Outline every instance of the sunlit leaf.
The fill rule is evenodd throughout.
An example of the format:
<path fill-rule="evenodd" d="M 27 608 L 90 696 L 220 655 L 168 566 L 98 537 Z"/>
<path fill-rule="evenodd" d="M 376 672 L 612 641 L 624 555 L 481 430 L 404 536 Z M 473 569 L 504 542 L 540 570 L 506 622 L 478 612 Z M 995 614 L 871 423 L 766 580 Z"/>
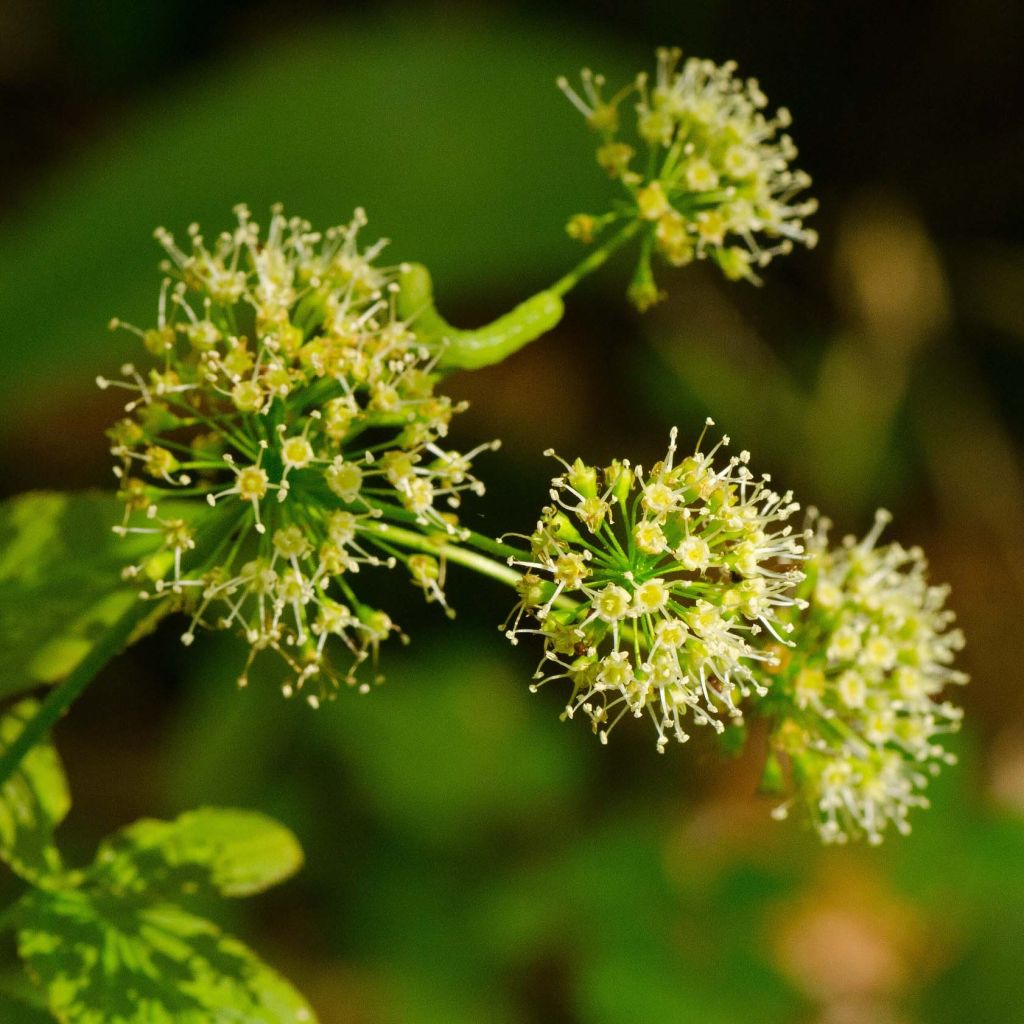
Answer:
<path fill-rule="evenodd" d="M 15 694 L 41 684 L 57 682 L 75 668 L 96 641 L 137 599 L 135 590 L 124 583 L 120 574 L 125 565 L 140 558 L 160 542 L 156 534 L 137 534 L 119 539 L 110 528 L 121 520 L 122 506 L 113 494 L 33 492 L 0 503 L 0 648 L 4 655 L 4 671 L 0 679 L 0 697 Z"/>
<path fill-rule="evenodd" d="M 147 819 L 134 823 L 103 844 L 98 852 L 94 874 L 106 887 L 119 892 L 171 895 L 211 886 L 223 896 L 245 896 L 260 892 L 292 875 L 302 865 L 303 855 L 299 843 L 288 829 L 261 813 L 231 809 L 205 808 L 185 813 L 172 822 Z"/>
<path fill-rule="evenodd" d="M 65 817 L 70 807 L 70 798 L 64 773 L 56 751 L 48 740 L 37 744 L 26 754 L 19 767 L 0 789 L 0 857 L 25 879 L 35 880 L 59 871 L 61 866 L 59 855 L 52 842 L 54 829 Z M 18 704 L 0 719 L 0 751 L 6 748 L 38 710 L 37 702 L 27 700 Z"/>
<path fill-rule="evenodd" d="M 259 960 L 245 945 L 221 932 L 215 925 L 172 905 L 138 906 L 128 901 L 78 890 L 53 892 L 35 889 L 19 905 L 18 949 L 33 976 L 46 992 L 49 1007 L 58 1020 L 72 1024 L 276 1024 L 314 1021 L 314 1014 L 304 999 L 279 975 Z"/>

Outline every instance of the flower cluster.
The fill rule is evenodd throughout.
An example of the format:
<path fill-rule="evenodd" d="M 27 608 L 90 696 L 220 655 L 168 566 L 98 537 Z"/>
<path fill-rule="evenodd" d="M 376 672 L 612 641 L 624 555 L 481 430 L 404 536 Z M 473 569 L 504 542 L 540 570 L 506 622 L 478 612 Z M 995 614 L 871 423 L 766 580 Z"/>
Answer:
<path fill-rule="evenodd" d="M 641 73 L 633 84 L 606 99 L 603 78 L 585 69 L 580 93 L 560 78 L 559 85 L 601 138 L 597 161 L 628 195 L 627 209 L 598 216 L 581 213 L 570 221 L 569 233 L 586 243 L 615 222 L 639 223 L 642 231 L 641 256 L 629 294 L 641 311 L 660 299 L 650 263 L 655 250 L 672 266 L 681 266 L 701 258 L 713 258 L 728 278 L 757 280 L 754 268 L 766 266 L 775 255 L 789 252 L 795 242 L 813 247 L 817 234 L 803 222 L 816 208 L 815 200 L 798 197 L 810 183 L 809 175 L 790 166 L 798 151 L 785 129 L 791 124 L 789 112 L 781 107 L 773 117 L 765 117 L 766 98 L 755 79 L 738 79 L 733 61 L 721 65 L 691 57 L 680 65 L 681 50 L 659 49 L 654 80 Z M 635 97 L 635 138 L 628 142 L 621 137 L 620 106 L 630 95 Z M 638 159 L 638 145 L 646 151 Z"/>
<path fill-rule="evenodd" d="M 526 570 L 519 585 L 520 600 L 506 633 L 515 643 L 520 635 L 538 633 L 544 640 L 544 655 L 535 677 L 543 682 L 566 678 L 573 688 L 565 714 L 586 713 L 603 742 L 623 715 L 651 716 L 662 751 L 670 739 L 686 741 L 685 718 L 723 730 L 722 716 L 740 717 L 740 699 L 764 689 L 753 666 L 776 661 L 757 639 L 762 632 L 784 647 L 786 626 L 779 626 L 779 611 L 803 602 L 790 593 L 803 574 L 791 565 L 803 556 L 800 538 L 785 522 L 798 507 L 789 493 L 779 495 L 749 470 L 747 451 L 716 467 L 715 458 L 727 437 L 702 454 L 699 440 L 694 453 L 677 461 L 677 434 L 673 429 L 667 456 L 647 473 L 623 460 L 600 470 L 577 459 L 552 481 L 552 505 L 544 509 L 530 541 L 532 557 L 509 560 Z"/>
<path fill-rule="evenodd" d="M 255 654 L 269 648 L 282 656 L 293 672 L 285 694 L 303 689 L 315 704 L 341 680 L 330 663 L 330 648 L 348 649 L 351 662 L 345 681 L 395 628 L 387 614 L 360 602 L 349 581 L 362 567 L 404 564 L 427 598 L 444 604 L 443 564 L 430 553 L 432 537 L 459 533 L 454 512 L 464 492 L 481 493 L 484 487 L 472 474 L 472 458 L 491 444 L 464 455 L 443 446 L 452 416 L 464 407 L 435 392 L 435 360 L 395 312 L 396 269 L 374 264 L 383 242 L 361 250 L 356 237 L 366 218 L 359 210 L 350 224 L 321 233 L 275 208 L 264 236 L 244 206 L 236 208 L 237 226 L 208 246 L 196 225 L 189 229 L 190 245 L 182 249 L 166 230 L 156 232 L 168 255 L 155 328 L 134 330 L 155 363 L 150 369 L 122 366 L 122 380 L 98 379 L 99 386 L 128 389 L 127 415 L 109 431 L 125 512 L 119 532 L 155 532 L 163 541 L 160 555 L 128 570 L 161 594 L 172 593 L 192 619 L 182 638 L 190 644 L 199 625 L 237 628 L 252 648 L 239 682 L 243 685 Z M 414 555 L 402 549 L 388 520 L 418 528 L 420 542 Z M 205 526 L 194 506 L 208 507 Z"/>
<path fill-rule="evenodd" d="M 772 737 L 775 749 L 791 766 L 794 787 L 825 842 L 841 842 L 860 835 L 877 844 L 890 824 L 903 834 L 909 831 L 908 812 L 928 804 L 923 789 L 942 764 L 955 761 L 938 740 L 959 727 L 962 711 L 941 696 L 949 684 L 965 684 L 967 676 L 951 667 L 955 654 L 964 645 L 961 631 L 951 626 L 956 615 L 945 607 L 949 588 L 928 584 L 926 560 L 919 548 L 906 549 L 899 544 L 876 545 L 889 514 L 879 511 L 874 528 L 859 542 L 850 536 L 836 549 L 828 548 L 828 521 L 819 517 L 808 547 L 803 609 L 792 615 L 794 648 L 784 660 L 772 686 L 780 722 Z M 788 804 L 776 812 L 784 817 Z"/>

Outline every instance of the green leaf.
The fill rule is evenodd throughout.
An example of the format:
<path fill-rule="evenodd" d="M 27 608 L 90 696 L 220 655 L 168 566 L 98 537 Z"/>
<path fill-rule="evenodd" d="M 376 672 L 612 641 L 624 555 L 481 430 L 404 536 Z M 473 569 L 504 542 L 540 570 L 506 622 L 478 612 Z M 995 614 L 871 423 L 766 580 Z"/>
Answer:
<path fill-rule="evenodd" d="M 92 876 L 114 891 L 147 894 L 173 895 L 211 886 L 223 896 L 245 896 L 260 892 L 296 873 L 304 858 L 298 842 L 290 830 L 260 813 L 231 809 L 204 808 L 186 813 L 171 822 L 147 819 L 135 823 L 105 842 L 98 852 Z"/>
<path fill-rule="evenodd" d="M 36 889 L 19 903 L 18 950 L 35 980 L 45 990 L 50 1010 L 59 1021 L 74 1024 L 289 1024 L 315 1021 L 313 1011 L 289 983 L 263 963 L 241 942 L 221 932 L 214 924 L 172 905 L 138 906 L 115 897 L 90 894 L 80 890 L 50 892 Z"/>
<path fill-rule="evenodd" d="M 62 870 L 60 857 L 52 842 L 54 830 L 66 816 L 71 803 L 65 775 L 56 751 L 50 741 L 35 745 L 26 755 L 18 768 L 0 790 L 0 855 L 19 875 L 30 881 L 37 881 Z M 18 704 L 0 719 L 0 750 L 6 749 L 38 710 L 38 703 L 27 700 Z"/>
<path fill-rule="evenodd" d="M 4 653 L 4 672 L 0 679 L 0 697 L 16 694 L 40 684 L 55 683 L 72 671 L 102 634 L 138 599 L 134 590 L 122 582 L 121 568 L 156 548 L 159 536 L 147 534 L 118 538 L 110 528 L 121 520 L 122 506 L 115 496 L 96 493 L 69 494 L 34 492 L 0 503 L 0 648 Z"/>

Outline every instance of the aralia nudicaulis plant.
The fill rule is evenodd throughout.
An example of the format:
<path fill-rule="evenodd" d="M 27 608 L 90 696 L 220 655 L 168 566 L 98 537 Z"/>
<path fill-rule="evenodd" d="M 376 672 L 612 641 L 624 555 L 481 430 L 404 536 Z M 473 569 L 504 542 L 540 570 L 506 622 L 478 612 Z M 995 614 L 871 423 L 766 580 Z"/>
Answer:
<path fill-rule="evenodd" d="M 771 117 L 757 81 L 737 78 L 733 64 L 719 65 L 663 50 L 653 80 L 644 75 L 607 99 L 602 78 L 584 71 L 581 92 L 558 83 L 600 138 L 597 159 L 621 190 L 606 212 L 573 216 L 568 231 L 591 248 L 583 259 L 548 287 L 484 328 L 456 329 L 436 309 L 429 270 L 417 263 L 386 264 L 382 243 L 360 244 L 365 215 L 323 231 L 274 207 L 264 231 L 241 205 L 231 228 L 208 240 L 195 225 L 181 244 L 166 230 L 156 232 L 166 254 L 153 324 L 133 328 L 144 354 L 99 385 L 127 392 L 123 415 L 109 431 L 122 514 L 110 526 L 121 540 L 134 597 L 101 622 L 42 703 L 25 702 L 0 726 L 0 847 L 33 827 L 46 857 L 29 877 L 43 879 L 40 893 L 17 904 L 29 931 L 28 960 L 55 938 L 35 928 L 32 907 L 50 911 L 56 890 L 80 918 L 112 883 L 102 862 L 91 873 L 61 873 L 50 835 L 68 802 L 53 773 L 46 732 L 108 660 L 165 614 L 177 613 L 182 642 L 192 645 L 200 628 L 228 630 L 243 639 L 237 681 L 247 683 L 254 660 L 266 651 L 281 659 L 284 691 L 316 706 L 348 685 L 370 691 L 383 641 L 397 633 L 396 610 L 367 599 L 366 573 L 400 572 L 450 617 L 444 579 L 453 564 L 514 588 L 518 598 L 503 629 L 513 642 L 537 638 L 541 659 L 532 688 L 565 688 L 565 717 L 587 717 L 603 743 L 622 719 L 649 719 L 660 751 L 704 725 L 716 732 L 759 716 L 770 728 L 765 784 L 786 796 L 776 815 L 797 807 L 828 842 L 906 831 L 931 775 L 952 758 L 941 741 L 961 720 L 945 689 L 967 680 L 952 664 L 963 641 L 918 549 L 878 543 L 884 516 L 865 538 L 830 547 L 825 519 L 797 526 L 794 495 L 753 470 L 748 452 L 727 456 L 728 438 L 670 439 L 667 453 L 655 463 L 563 461 L 533 532 L 499 539 L 472 532 L 458 520 L 460 504 L 484 492 L 476 459 L 498 445 L 490 439 L 460 451 L 447 441 L 451 420 L 466 407 L 443 392 L 445 374 L 497 364 L 559 324 L 566 293 L 634 239 L 640 251 L 628 296 L 642 312 L 662 297 L 651 268 L 656 255 L 675 267 L 710 259 L 731 279 L 758 281 L 756 272 L 797 244 L 814 246 L 807 175 L 796 169 L 785 109 Z M 134 872 L 138 843 L 156 843 L 172 861 L 185 847 L 209 874 L 241 837 L 225 835 L 210 847 L 196 820 L 230 831 L 236 818 L 218 814 L 135 830 L 116 864 Z M 60 1020 L 76 1020 L 67 1000 L 104 1020 L 105 1008 L 89 1007 L 90 977 L 72 990 L 58 976 L 48 1001 Z M 241 1007 L 246 982 L 211 976 L 202 1011 Z M 280 1014 L 255 995 L 262 1021 L 313 1019 L 300 997 L 288 994 Z M 298 863 L 287 836 L 275 831 L 283 852 L 277 880 Z M 126 1021 L 151 1019 L 123 985 Z M 126 928 L 150 914 L 128 896 Z M 210 931 L 175 910 L 173 928 Z M 38 792 L 36 821 L 23 814 L 29 790 Z"/>
<path fill-rule="evenodd" d="M 519 598 L 504 629 L 513 642 L 539 635 L 543 655 L 532 687 L 566 685 L 565 717 L 586 716 L 603 743 L 623 717 L 648 718 L 661 751 L 703 724 L 717 732 L 757 715 L 773 721 L 767 776 L 786 778 L 793 794 L 777 813 L 799 804 L 827 841 L 862 834 L 875 841 L 890 820 L 903 830 L 932 770 L 949 757 L 934 738 L 957 727 L 960 712 L 933 697 L 963 676 L 948 667 L 960 633 L 942 631 L 941 590 L 926 585 L 920 555 L 891 545 L 879 556 L 872 539 L 829 553 L 820 519 L 813 530 L 796 525 L 797 501 L 751 469 L 748 451 L 726 457 L 729 439 L 700 438 L 683 453 L 674 428 L 666 455 L 647 470 L 623 458 L 605 467 L 564 461 L 533 534 L 488 538 L 464 528 L 456 516 L 462 498 L 484 492 L 473 461 L 499 442 L 486 440 L 463 454 L 445 441 L 452 417 L 464 408 L 442 392 L 445 373 L 496 364 L 559 323 L 565 293 L 633 238 L 640 246 L 629 298 L 643 311 L 660 296 L 650 267 L 656 253 L 675 266 L 710 258 L 730 278 L 758 281 L 755 271 L 798 244 L 815 245 L 808 175 L 796 169 L 787 110 L 769 117 L 759 84 L 724 66 L 661 49 L 654 79 L 644 75 L 607 99 L 602 77 L 583 71 L 582 92 L 558 83 L 600 137 L 598 162 L 625 192 L 608 213 L 572 217 L 569 232 L 594 248 L 573 270 L 493 323 L 474 330 L 455 329 L 438 312 L 426 267 L 382 261 L 383 242 L 359 246 L 365 215 L 323 233 L 276 208 L 264 233 L 240 206 L 236 226 L 208 244 L 194 225 L 186 247 L 158 230 L 166 255 L 155 326 L 135 328 L 151 362 L 100 384 L 130 391 L 125 416 L 110 432 L 125 516 L 115 532 L 154 535 L 156 549 L 126 570 L 144 596 L 184 615 L 187 645 L 202 626 L 234 630 L 249 647 L 238 682 L 243 683 L 257 654 L 272 650 L 285 662 L 284 694 L 301 694 L 315 706 L 348 684 L 366 691 L 376 679 L 380 644 L 397 630 L 393 609 L 373 607 L 361 598 L 360 573 L 399 570 L 451 616 L 443 585 L 451 562 L 514 586 Z M 857 629 L 861 644 L 848 664 L 836 659 Z M 634 133 L 623 135 L 624 110 L 632 105 Z M 840 622 L 827 607 L 827 593 L 839 601 Z"/>

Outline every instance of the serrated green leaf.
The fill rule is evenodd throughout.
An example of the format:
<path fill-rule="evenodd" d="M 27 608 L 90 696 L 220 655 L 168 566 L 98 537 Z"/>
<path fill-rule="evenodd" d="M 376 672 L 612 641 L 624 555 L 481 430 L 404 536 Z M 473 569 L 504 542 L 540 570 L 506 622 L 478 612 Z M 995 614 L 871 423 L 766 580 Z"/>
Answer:
<path fill-rule="evenodd" d="M 4 653 L 4 671 L 0 679 L 0 697 L 16 694 L 40 684 L 57 682 L 75 668 L 91 648 L 94 640 L 114 623 L 138 597 L 121 579 L 121 568 L 152 550 L 160 540 L 156 535 L 115 536 L 110 528 L 121 520 L 122 506 L 113 494 L 32 492 L 0 503 L 0 648 Z"/>
<path fill-rule="evenodd" d="M 245 896 L 260 892 L 294 874 L 302 864 L 303 854 L 297 839 L 288 829 L 261 813 L 232 809 L 204 808 L 185 813 L 172 822 L 144 819 L 123 830 L 100 846 L 92 876 L 106 887 L 121 893 L 173 895 L 211 887 L 224 896 Z"/>
<path fill-rule="evenodd" d="M 310 1007 L 296 990 L 239 941 L 221 932 L 214 924 L 172 905 L 141 906 L 110 896 L 100 896 L 80 890 L 50 891 L 34 890 L 19 903 L 18 950 L 35 980 L 45 990 L 50 1010 L 59 1021 L 74 1024 L 292 1024 L 316 1020 Z"/>
<path fill-rule="evenodd" d="M 0 789 L 0 856 L 16 872 L 28 881 L 36 881 L 61 871 L 61 860 L 52 842 L 54 829 L 66 816 L 71 804 L 66 778 L 56 751 L 50 742 L 46 741 L 35 745 L 25 756 L 19 767 Z M 0 751 L 4 750 L 21 732 L 25 724 L 38 710 L 38 702 L 27 700 L 19 703 L 0 719 Z"/>

